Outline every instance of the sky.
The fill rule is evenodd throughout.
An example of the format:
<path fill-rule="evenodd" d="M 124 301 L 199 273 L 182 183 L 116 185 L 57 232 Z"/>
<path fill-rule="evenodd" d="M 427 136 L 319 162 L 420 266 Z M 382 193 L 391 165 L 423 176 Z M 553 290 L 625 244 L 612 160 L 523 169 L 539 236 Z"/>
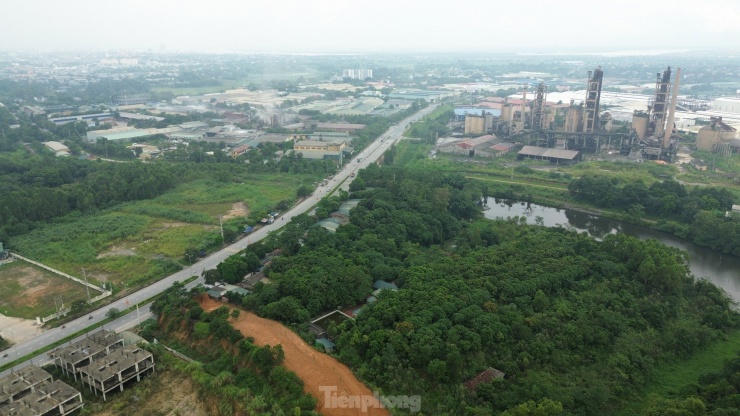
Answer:
<path fill-rule="evenodd" d="M 610 0 L 531 0 L 527 1 L 469 0 L 137 0 L 2 0 L 0 6 L 0 50 L 23 51 L 120 51 L 157 50 L 197 52 L 293 53 L 473 52 L 606 52 L 622 50 L 740 50 L 740 0 Z"/>

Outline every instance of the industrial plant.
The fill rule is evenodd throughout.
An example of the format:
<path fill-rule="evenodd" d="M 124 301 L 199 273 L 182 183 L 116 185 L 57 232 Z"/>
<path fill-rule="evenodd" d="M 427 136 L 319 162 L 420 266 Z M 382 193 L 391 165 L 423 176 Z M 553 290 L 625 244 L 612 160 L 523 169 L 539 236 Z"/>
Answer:
<path fill-rule="evenodd" d="M 678 68 L 674 72 L 670 67 L 657 73 L 654 94 L 644 109 L 633 111 L 629 128 L 615 129 L 613 125 L 614 117 L 607 111 L 602 111 L 602 88 L 605 72 L 599 67 L 587 73 L 585 96 L 578 105 L 572 98 L 569 104 L 547 102 L 548 88 L 543 81 L 535 86 L 533 99 L 527 100 L 527 86 L 521 93 L 521 98 L 506 97 L 500 104 L 500 110 L 486 109 L 457 109 L 455 115 L 459 117 L 464 114 L 464 131 L 465 135 L 486 134 L 506 138 L 506 142 L 515 142 L 525 145 L 520 157 L 540 157 L 551 160 L 579 160 L 582 154 L 616 153 L 636 159 L 672 161 L 677 156 L 679 137 L 674 123 L 677 106 L 688 111 L 692 109 L 692 102 L 679 102 L 678 93 L 682 69 Z M 723 123 L 721 117 L 713 117 L 709 127 L 698 132 L 697 146 L 702 150 L 733 152 L 727 144 L 735 135 L 735 129 Z M 556 158 L 544 157 L 546 148 L 570 152 L 550 152 Z M 456 149 L 454 144 L 442 146 L 452 152 L 463 153 L 464 149 Z M 484 153 L 491 149 L 480 149 Z"/>

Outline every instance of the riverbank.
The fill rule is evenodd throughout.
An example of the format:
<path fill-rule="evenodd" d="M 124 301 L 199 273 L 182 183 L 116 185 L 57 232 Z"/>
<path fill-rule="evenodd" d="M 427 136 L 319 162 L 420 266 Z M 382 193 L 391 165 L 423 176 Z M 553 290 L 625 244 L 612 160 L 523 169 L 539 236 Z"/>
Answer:
<path fill-rule="evenodd" d="M 529 223 L 552 227 L 560 227 L 572 229 L 579 232 L 585 232 L 597 239 L 602 239 L 610 234 L 621 233 L 643 239 L 655 239 L 666 245 L 685 251 L 689 254 L 689 268 L 692 274 L 698 278 L 705 278 L 728 293 L 733 300 L 740 303 L 740 258 L 721 254 L 708 248 L 699 246 L 686 239 L 649 227 L 598 215 L 592 210 L 576 210 L 563 206 L 553 207 L 548 204 L 539 204 L 535 202 L 519 202 L 515 200 L 490 197 L 487 201 L 488 208 L 483 211 L 484 218 L 491 219 L 517 217 L 524 219 Z"/>
<path fill-rule="evenodd" d="M 710 249 L 722 255 L 729 255 L 740 260 L 740 256 L 730 253 L 724 253 L 698 241 L 688 236 L 691 228 L 695 224 L 688 224 L 675 221 L 666 221 L 662 218 L 658 218 L 646 216 L 639 212 L 629 213 L 619 210 L 605 209 L 575 200 L 570 195 L 567 186 L 555 183 L 537 181 L 525 179 L 509 180 L 480 176 L 482 175 L 466 175 L 466 178 L 484 182 L 488 188 L 488 194 L 497 198 L 538 204 L 559 209 L 567 209 L 631 224 L 642 227 L 647 227 L 657 231 L 664 232 L 686 240 L 694 244 Z"/>

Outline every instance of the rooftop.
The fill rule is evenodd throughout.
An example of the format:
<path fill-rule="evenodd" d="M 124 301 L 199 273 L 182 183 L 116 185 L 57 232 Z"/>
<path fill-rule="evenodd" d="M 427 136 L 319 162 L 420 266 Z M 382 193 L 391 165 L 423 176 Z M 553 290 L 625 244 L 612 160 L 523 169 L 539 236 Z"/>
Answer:
<path fill-rule="evenodd" d="M 382 280 L 378 280 L 374 282 L 373 287 L 374 288 L 379 290 L 380 289 L 386 289 L 397 290 L 398 288 L 396 284 L 387 282 Z"/>
<path fill-rule="evenodd" d="M 505 373 L 492 367 L 490 367 L 477 375 L 475 377 L 463 383 L 463 385 L 469 390 L 474 390 L 479 384 L 490 381 L 494 379 L 500 379 L 505 377 Z"/>
<path fill-rule="evenodd" d="M 97 360 L 86 366 L 82 367 L 81 371 L 96 380 L 101 381 L 107 380 L 126 369 L 144 360 L 152 357 L 151 353 L 135 345 L 129 345 L 113 352 L 106 356 Z"/>
<path fill-rule="evenodd" d="M 578 151 L 555 149 L 532 146 L 524 146 L 518 153 L 519 155 L 532 156 L 547 158 L 570 159 L 574 159 L 579 153 Z"/>
<path fill-rule="evenodd" d="M 485 135 L 479 137 L 467 139 L 461 141 L 456 144 L 459 146 L 465 148 L 470 147 L 474 147 L 496 140 L 496 135 Z"/>
<path fill-rule="evenodd" d="M 34 386 L 46 380 L 51 380 L 52 376 L 44 370 L 34 365 L 30 365 L 0 378 L 0 403 L 5 402 L 20 392 L 32 386 Z"/>
<path fill-rule="evenodd" d="M 119 112 L 119 116 L 122 118 L 134 120 L 145 120 L 164 121 L 165 119 L 166 118 L 154 116 L 142 114 L 126 112 Z"/>
<path fill-rule="evenodd" d="M 0 405 L 0 415 L 25 416 L 33 416 L 51 414 L 60 414 L 58 410 L 60 406 L 63 410 L 64 414 L 69 414 L 77 408 L 82 406 L 82 402 L 80 398 L 80 392 L 63 382 L 57 380 L 37 387 L 37 389 L 18 400 L 4 405 Z M 79 400 L 70 401 L 75 398 Z"/>
<path fill-rule="evenodd" d="M 363 129 L 367 126 L 363 124 L 338 123 L 318 123 L 316 127 L 318 129 L 326 128 L 329 129 L 352 129 L 356 130 Z"/>

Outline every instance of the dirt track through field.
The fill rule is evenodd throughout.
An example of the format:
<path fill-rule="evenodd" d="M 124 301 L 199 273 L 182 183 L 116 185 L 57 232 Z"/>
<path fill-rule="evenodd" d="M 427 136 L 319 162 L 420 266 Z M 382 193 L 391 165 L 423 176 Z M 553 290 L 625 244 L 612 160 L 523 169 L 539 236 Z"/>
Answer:
<path fill-rule="evenodd" d="M 317 410 L 326 416 L 385 415 L 391 414 L 386 410 L 379 408 L 371 390 L 357 379 L 348 367 L 326 354 L 319 352 L 310 346 L 292 331 L 275 321 L 262 318 L 242 310 L 237 320 L 231 324 L 245 336 L 252 337 L 257 345 L 281 345 L 285 355 L 284 366 L 297 374 L 304 383 L 304 390 L 317 398 L 319 402 Z M 210 311 L 224 305 L 207 297 L 200 301 L 204 310 Z M 360 404 L 345 401 L 346 396 L 359 398 Z M 327 393 L 336 395 L 337 398 L 325 404 Z M 336 393 L 331 393 L 321 386 L 336 387 Z M 361 406 L 363 398 L 368 401 L 364 410 Z"/>

